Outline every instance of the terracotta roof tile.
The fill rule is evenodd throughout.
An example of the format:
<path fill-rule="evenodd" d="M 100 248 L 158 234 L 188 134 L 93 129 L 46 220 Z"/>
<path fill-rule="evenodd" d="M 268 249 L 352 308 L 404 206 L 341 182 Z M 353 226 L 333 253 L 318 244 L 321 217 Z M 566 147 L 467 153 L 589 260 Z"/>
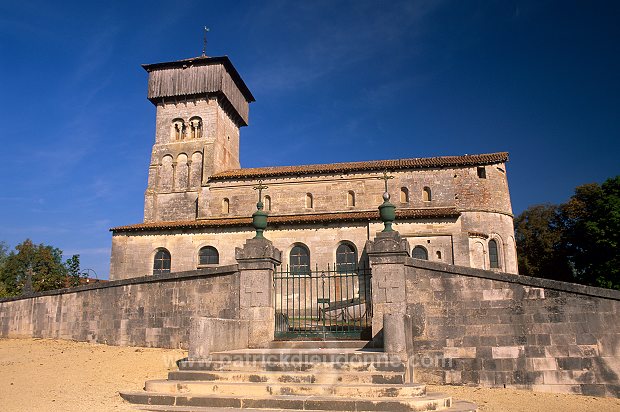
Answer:
<path fill-rule="evenodd" d="M 497 153 L 456 156 L 449 156 L 422 158 L 415 158 L 388 160 L 308 165 L 274 167 L 252 168 L 244 168 L 226 171 L 211 176 L 209 180 L 221 180 L 241 178 L 250 178 L 271 177 L 293 175 L 322 174 L 356 172 L 413 169 L 482 165 L 487 164 L 502 163 L 508 161 L 508 152 L 499 152 Z"/>
<path fill-rule="evenodd" d="M 251 227 L 251 217 L 234 217 L 232 218 L 225 218 L 183 221 L 155 222 L 143 223 L 112 228 L 111 232 L 129 232 L 168 229 L 191 229 L 225 227 Z M 341 222 L 366 221 L 379 221 L 379 215 L 378 211 L 365 211 L 351 212 L 306 214 L 270 216 L 268 221 L 270 225 L 284 225 Z M 412 219 L 457 217 L 461 214 L 454 208 L 426 208 L 424 209 L 396 209 L 397 219 Z"/>

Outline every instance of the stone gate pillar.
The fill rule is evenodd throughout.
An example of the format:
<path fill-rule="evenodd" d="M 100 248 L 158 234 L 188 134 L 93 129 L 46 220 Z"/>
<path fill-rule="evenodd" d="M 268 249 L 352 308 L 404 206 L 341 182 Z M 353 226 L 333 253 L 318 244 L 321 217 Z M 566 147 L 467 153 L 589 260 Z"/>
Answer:
<path fill-rule="evenodd" d="M 274 267 L 281 263 L 281 252 L 273 246 L 272 242 L 264 238 L 254 238 L 247 240 L 243 248 L 235 248 L 235 254 L 240 273 L 240 319 L 249 321 L 249 331 L 248 335 L 249 347 L 254 348 L 266 347 L 274 338 L 275 316 L 273 293 L 273 281 Z"/>
<path fill-rule="evenodd" d="M 385 350 L 389 351 L 387 346 L 395 347 L 405 343 L 404 329 L 398 325 L 384 325 L 384 318 L 388 321 L 392 319 L 404 319 L 406 312 L 406 298 L 405 261 L 409 254 L 409 245 L 407 240 L 401 237 L 397 231 L 378 232 L 374 240 L 367 241 L 366 248 L 372 272 L 372 303 L 373 307 L 372 328 L 373 339 L 378 343 L 382 342 L 386 345 Z M 387 332 L 391 336 L 385 336 Z M 398 336 L 402 333 L 402 337 Z"/>

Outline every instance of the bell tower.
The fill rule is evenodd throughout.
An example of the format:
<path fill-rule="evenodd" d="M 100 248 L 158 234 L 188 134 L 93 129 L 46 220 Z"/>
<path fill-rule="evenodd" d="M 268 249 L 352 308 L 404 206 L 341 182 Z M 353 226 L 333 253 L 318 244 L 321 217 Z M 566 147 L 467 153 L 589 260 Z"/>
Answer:
<path fill-rule="evenodd" d="M 255 100 L 250 91 L 228 58 L 202 56 L 195 58 L 171 62 L 142 65 L 148 73 L 148 98 L 156 107 L 156 130 L 148 176 L 148 185 L 145 195 L 144 222 L 189 220 L 197 218 L 201 195 L 206 192 L 204 187 L 210 175 L 228 170 L 240 168 L 239 157 L 239 138 L 240 128 L 249 124 L 249 104 Z"/>

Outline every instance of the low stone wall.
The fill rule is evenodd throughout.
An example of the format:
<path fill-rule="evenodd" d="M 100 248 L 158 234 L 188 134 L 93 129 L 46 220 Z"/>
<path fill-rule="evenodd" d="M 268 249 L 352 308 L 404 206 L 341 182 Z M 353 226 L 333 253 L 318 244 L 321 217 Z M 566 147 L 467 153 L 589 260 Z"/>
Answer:
<path fill-rule="evenodd" d="M 237 264 L 193 271 L 120 280 L 40 293 L 27 297 L 0 300 L 0 337 L 31 337 L 68 339 L 117 345 L 172 348 L 188 348 L 190 321 L 192 317 L 211 317 L 233 319 L 239 318 L 239 274 Z"/>
<path fill-rule="evenodd" d="M 406 258 L 407 313 L 413 318 L 411 330 L 414 339 L 415 363 L 415 378 L 417 382 L 452 384 L 470 384 L 527 388 L 544 391 L 568 392 L 599 396 L 620 396 L 620 292 L 562 282 L 447 265 Z"/>

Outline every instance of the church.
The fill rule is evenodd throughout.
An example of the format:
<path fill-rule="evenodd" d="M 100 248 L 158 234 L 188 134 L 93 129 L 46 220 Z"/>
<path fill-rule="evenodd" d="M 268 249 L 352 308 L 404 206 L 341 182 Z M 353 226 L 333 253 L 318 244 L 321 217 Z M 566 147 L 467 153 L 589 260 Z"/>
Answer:
<path fill-rule="evenodd" d="M 454 265 L 517 273 L 516 246 L 506 167 L 508 152 L 483 154 L 254 168 L 242 168 L 239 161 L 240 129 L 249 124 L 249 105 L 256 100 L 228 57 L 201 56 L 185 60 L 143 65 L 148 74 L 148 98 L 156 108 L 156 131 L 148 173 L 148 185 L 145 193 L 144 222 L 113 228 L 110 280 L 192 270 L 203 267 L 235 264 L 235 250 L 255 233 L 250 221 L 258 200 L 257 186 L 262 186 L 264 209 L 269 215 L 265 236 L 282 252 L 282 264 L 295 271 L 308 271 L 334 264 L 364 265 L 366 241 L 384 228 L 377 208 L 382 202 L 385 180 L 397 213 L 394 228 L 411 244 L 411 257 Z"/>

